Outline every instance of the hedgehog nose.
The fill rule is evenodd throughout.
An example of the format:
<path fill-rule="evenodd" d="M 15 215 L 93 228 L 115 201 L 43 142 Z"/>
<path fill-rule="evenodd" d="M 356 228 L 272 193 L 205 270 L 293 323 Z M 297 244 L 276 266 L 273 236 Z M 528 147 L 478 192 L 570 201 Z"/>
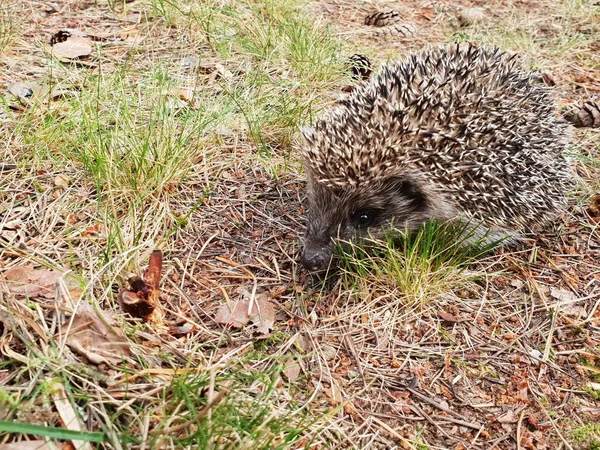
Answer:
<path fill-rule="evenodd" d="M 303 254 L 300 261 L 303 266 L 309 271 L 315 272 L 317 271 L 321 271 L 327 268 L 327 266 L 329 259 L 323 251 L 318 251 L 304 250 Z"/>

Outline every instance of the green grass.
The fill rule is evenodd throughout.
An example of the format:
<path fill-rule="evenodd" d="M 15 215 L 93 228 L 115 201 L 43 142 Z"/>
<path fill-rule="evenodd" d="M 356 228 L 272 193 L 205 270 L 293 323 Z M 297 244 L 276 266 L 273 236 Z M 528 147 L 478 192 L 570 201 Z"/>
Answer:
<path fill-rule="evenodd" d="M 312 121 L 316 113 L 331 105 L 349 79 L 344 63 L 351 52 L 369 53 L 377 66 L 383 52 L 406 52 L 408 48 L 363 41 L 343 42 L 306 7 L 310 1 L 281 0 L 204 1 L 188 0 L 109 0 L 88 5 L 94 17 L 112 18 L 98 25 L 98 35 L 109 35 L 106 41 L 94 43 L 95 52 L 83 65 L 50 61 L 36 44 L 47 41 L 49 31 L 15 13 L 16 9 L 0 7 L 0 57 L 33 58 L 32 82 L 70 90 L 64 97 L 18 105 L 3 97 L 0 129 L 7 138 L 2 143 L 3 159 L 18 167 L 2 173 L 10 190 L 0 191 L 0 210 L 27 239 L 0 249 L 3 267 L 29 262 L 70 268 L 83 283 L 83 300 L 114 317 L 135 351 L 136 367 L 96 367 L 61 347 L 53 336 L 71 313 L 55 307 L 52 299 L 19 299 L 10 294 L 1 296 L 7 355 L 0 365 L 10 379 L 0 391 L 2 443 L 36 435 L 54 439 L 102 440 L 96 448 L 127 448 L 145 440 L 146 448 L 290 449 L 360 445 L 363 438 L 387 433 L 373 422 L 352 430 L 352 417 L 323 390 L 329 378 L 339 379 L 345 402 L 355 402 L 368 415 L 372 382 L 387 397 L 391 388 L 378 384 L 397 369 L 402 377 L 415 375 L 411 366 L 444 359 L 431 348 L 457 350 L 446 369 L 449 376 L 454 366 L 470 367 L 459 358 L 466 347 L 452 329 L 427 325 L 429 343 L 400 329 L 432 319 L 449 291 L 456 290 L 480 275 L 478 263 L 491 246 L 462 247 L 460 231 L 431 223 L 412 235 L 387 242 L 372 241 L 344 253 L 339 291 L 322 292 L 321 302 L 288 259 L 295 240 L 296 191 L 290 192 L 290 216 L 280 221 L 270 204 L 247 201 L 273 189 L 297 189 L 302 172 L 294 146 L 298 127 Z M 565 1 L 565 32 L 539 39 L 533 26 L 515 16 L 496 24 L 461 30 L 459 38 L 494 43 L 535 54 L 541 52 L 556 60 L 571 53 L 590 66 L 594 61 L 578 51 L 593 37 L 577 32 L 575 23 L 593 20 L 589 1 Z M 168 318 L 154 328 L 125 316 L 111 292 L 111 285 L 130 271 L 141 275 L 151 249 L 162 247 L 167 261 L 161 289 Z M 279 293 L 276 323 L 271 336 L 256 338 L 250 326 L 240 332 L 215 325 L 214 310 L 239 287 L 254 282 Z M 60 428 L 50 387 L 58 379 L 85 431 L 73 433 Z M 249 256 L 261 258 L 267 271 L 256 268 L 231 240 L 267 239 L 269 257 L 249 245 Z M 381 366 L 381 373 L 370 359 L 389 350 L 406 356 L 406 368 Z M 426 422 L 402 430 L 416 447 L 427 447 Z M 23 58 L 0 66 L 8 82 L 23 79 Z M 292 359 L 306 361 L 295 382 L 282 378 L 281 368 Z M 481 323 L 503 324 L 497 305 L 487 302 Z M 191 333 L 173 336 L 168 334 L 183 317 L 196 322 Z M 248 267 L 255 279 L 213 257 L 223 255 Z M 421 305 L 440 299 L 423 317 L 403 305 Z M 197 57 L 202 65 L 197 71 L 180 63 L 185 58 Z M 589 437 L 598 430 L 583 427 L 573 437 Z M 598 169 L 596 154 L 590 152 L 586 167 Z M 367 368 L 364 385 L 357 386 L 359 368 Z M 67 178 L 67 187 L 57 186 L 56 176 Z M 352 356 L 341 336 L 357 349 Z M 102 231 L 91 235 L 85 231 L 98 225 Z M 493 364 L 482 371 L 497 376 Z M 135 43 L 120 38 L 136 35 Z M 20 54 L 10 47 L 18 41 Z M 211 405 L 218 392 L 226 393 Z M 133 379 L 117 385 L 127 375 Z"/>
<path fill-rule="evenodd" d="M 318 420 L 318 416 L 308 417 L 294 413 L 294 405 L 285 404 L 275 388 L 280 375 L 277 371 L 261 372 L 251 372 L 242 370 L 233 375 L 220 375 L 216 380 L 216 393 L 223 388 L 227 392 L 218 402 L 207 409 L 207 396 L 210 380 L 208 373 L 176 376 L 165 388 L 160 396 L 147 400 L 124 397 L 130 406 L 124 411 L 116 404 L 103 397 L 85 392 L 77 384 L 76 378 L 66 384 L 70 402 L 75 406 L 75 410 L 95 415 L 102 414 L 107 420 L 101 427 L 101 432 L 82 431 L 78 432 L 56 426 L 44 426 L 21 422 L 17 420 L 0 422 L 0 432 L 64 440 L 73 440 L 106 443 L 107 448 L 114 448 L 127 443 L 141 443 L 142 428 L 145 420 L 152 423 L 151 433 L 145 441 L 149 448 L 158 448 L 167 444 L 171 448 L 182 448 L 193 445 L 203 448 L 226 449 L 248 448 L 257 449 L 283 449 L 290 448 L 301 440 L 304 432 Z M 43 390 L 37 390 L 32 396 L 21 399 L 17 408 L 24 411 L 36 409 L 35 404 L 51 404 Z M 65 366 L 65 377 L 72 378 L 70 370 Z"/>
<path fill-rule="evenodd" d="M 575 57 L 585 60 L 589 60 L 591 55 L 587 50 L 589 44 L 595 40 L 596 36 L 592 33 L 586 34 L 579 31 L 575 24 L 579 26 L 589 23 L 594 23 L 600 14 L 600 9 L 588 0 L 562 0 L 557 7 L 560 11 L 560 15 L 550 16 L 544 21 L 532 20 L 525 11 L 515 9 L 500 20 L 490 17 L 488 21 L 481 25 L 468 27 L 458 27 L 454 24 L 455 29 L 449 40 L 454 41 L 466 41 L 497 46 L 505 50 L 515 51 L 530 59 L 529 63 L 533 68 L 552 71 L 556 69 L 546 66 L 556 59 L 565 59 Z M 556 28 L 546 32 L 542 31 L 544 26 Z"/>
<path fill-rule="evenodd" d="M 15 15 L 11 8 L 12 5 L 8 1 L 8 4 L 0 6 L 0 55 L 6 51 L 10 46 L 13 42 L 16 35 L 17 27 Z"/>
<path fill-rule="evenodd" d="M 315 21 L 295 2 L 258 1 L 230 3 L 150 0 L 145 3 L 143 16 L 151 18 L 139 26 L 143 39 L 121 60 L 102 47 L 88 60 L 98 68 L 54 62 L 36 83 L 52 85 L 59 83 L 71 93 L 53 101 L 34 101 L 15 116 L 11 139 L 22 182 L 20 204 L 48 202 L 52 209 L 40 211 L 41 233 L 38 238 L 61 251 L 60 260 L 86 281 L 84 299 L 105 311 L 116 307 L 109 288 L 124 270 L 135 271 L 147 263 L 147 250 L 173 242 L 176 233 L 220 186 L 222 173 L 234 169 L 241 159 L 259 173 L 276 178 L 300 169 L 291 147 L 299 125 L 311 120 L 316 111 L 331 102 L 330 88 L 345 82 L 343 45 L 321 24 Z M 140 383 L 162 388 L 148 396 L 135 382 L 120 386 L 117 400 L 102 371 L 70 364 L 62 358 L 63 351 L 39 341 L 17 320 L 12 331 L 28 361 L 13 359 L 4 364 L 15 376 L 13 383 L 30 387 L 10 397 L 4 431 L 15 437 L 22 435 L 105 442 L 99 448 L 123 448 L 147 435 L 147 448 L 237 448 L 270 449 L 304 448 L 318 432 L 321 416 L 293 402 L 280 376 L 282 366 L 265 343 L 248 358 L 235 358 L 219 365 L 212 380 L 209 368 L 172 376 L 171 381 L 149 375 Z M 52 397 L 45 387 L 48 379 L 60 379 L 81 422 L 94 425 L 78 435 L 55 428 L 61 425 L 51 418 L 38 428 L 26 423 L 42 406 L 52 408 Z M 167 350 L 140 357 L 142 368 L 183 367 L 203 352 L 182 343 L 174 353 Z M 225 70 L 196 71 L 182 68 L 180 59 L 191 54 L 203 61 L 220 62 Z M 119 319 L 119 325 L 132 341 L 147 327 Z M 227 390 L 227 394 L 207 410 L 209 390 Z M 108 6 L 118 14 L 126 14 L 130 3 L 112 0 Z M 82 239 L 81 233 L 98 223 L 105 232 Z M 67 179 L 67 187 L 54 185 L 57 174 Z M 0 31 L 9 29 L 4 11 L 0 17 Z M 208 355 L 216 351 L 214 341 L 206 345 Z M 72 213 L 80 218 L 72 223 L 65 219 Z M 170 42 L 170 49 L 159 48 L 158 42 Z M 184 360 L 177 355 L 190 352 Z"/>
<path fill-rule="evenodd" d="M 569 435 L 570 434 L 574 442 L 587 445 L 586 449 L 587 448 L 591 450 L 600 450 L 600 425 L 596 423 L 589 423 L 576 428 L 570 431 Z"/>
<path fill-rule="evenodd" d="M 18 371 L 16 378 L 37 380 L 30 391 L 12 394 L 0 389 L 0 400 L 4 421 L 0 421 L 0 435 L 47 437 L 52 439 L 85 441 L 103 443 L 99 448 L 125 448 L 126 444 L 140 444 L 143 440 L 149 448 L 185 448 L 192 445 L 198 448 L 231 449 L 265 449 L 308 448 L 308 444 L 318 433 L 321 414 L 308 413 L 301 403 L 297 405 L 288 394 L 289 387 L 280 380 L 284 362 L 258 351 L 250 352 L 247 356 L 230 359 L 212 367 L 192 368 L 181 359 L 163 362 L 167 366 L 177 367 L 172 370 L 162 368 L 163 375 L 138 377 L 127 383 L 117 384 L 125 374 L 118 371 L 112 373 L 118 377 L 112 380 L 104 371 L 65 361 L 58 349 L 52 346 L 37 348 L 30 342 L 26 331 L 21 332 L 20 323 L 14 322 L 15 332 L 27 347 L 27 366 L 20 366 L 17 361 L 7 362 L 6 369 Z M 57 416 L 42 412 L 51 410 L 56 383 L 64 387 L 65 399 L 71 405 L 81 423 L 95 423 L 94 428 L 72 431 L 60 427 Z M 202 355 L 202 349 L 191 349 L 191 354 Z M 131 375 L 139 374 L 139 370 L 126 370 Z M 155 357 L 146 354 L 145 364 Z M 297 445 L 301 441 L 307 442 L 306 447 Z M 154 395 L 145 395 L 148 390 L 154 391 Z M 199 361 L 203 357 L 190 358 Z"/>
<path fill-rule="evenodd" d="M 106 442 L 106 436 L 104 433 L 94 432 L 81 432 L 69 430 L 63 428 L 51 427 L 15 422 L 4 422 L 0 421 L 0 432 L 6 432 L 15 434 L 41 436 L 55 439 L 68 440 L 74 439 L 74 440 L 90 442 Z"/>
<path fill-rule="evenodd" d="M 98 72 L 58 65 L 52 76 L 58 79 L 68 77 L 76 94 L 62 100 L 60 108 L 41 103 L 34 104 L 17 127 L 18 136 L 33 150 L 22 155 L 29 165 L 38 166 L 50 160 L 55 167 L 73 173 L 71 181 L 85 184 L 92 183 L 98 199 L 97 212 L 110 235 L 107 257 L 145 242 L 163 242 L 186 222 L 185 216 L 193 211 L 174 211 L 168 204 L 191 179 L 199 180 L 204 190 L 198 193 L 196 208 L 219 182 L 220 171 L 227 169 L 227 156 L 222 156 L 223 132 L 241 138 L 248 137 L 254 148 L 247 148 L 244 156 L 261 165 L 274 177 L 283 176 L 295 162 L 291 145 L 299 125 L 311 120 L 315 111 L 326 104 L 321 93 L 344 79 L 340 42 L 332 37 L 326 28 L 306 15 L 295 2 L 241 2 L 224 7 L 218 2 L 169 2 L 154 0 L 149 6 L 148 13 L 183 31 L 204 50 L 199 56 L 229 61 L 232 72 L 215 76 L 182 71 L 178 60 L 157 62 L 149 71 L 145 60 L 140 67 L 135 58 L 118 66 L 101 64 Z M 150 47 L 148 58 L 159 57 Z"/>
<path fill-rule="evenodd" d="M 341 266 L 346 284 L 360 290 L 372 290 L 385 285 L 396 288 L 403 294 L 405 304 L 424 304 L 474 278 L 476 272 L 466 273 L 469 266 L 498 245 L 501 240 L 486 241 L 486 237 L 476 237 L 474 227 L 467 223 L 457 223 L 449 222 L 442 224 L 431 221 L 413 233 L 397 231 L 396 235 L 384 241 L 378 240 L 368 240 L 359 246 L 349 244 L 349 250 L 341 254 Z"/>

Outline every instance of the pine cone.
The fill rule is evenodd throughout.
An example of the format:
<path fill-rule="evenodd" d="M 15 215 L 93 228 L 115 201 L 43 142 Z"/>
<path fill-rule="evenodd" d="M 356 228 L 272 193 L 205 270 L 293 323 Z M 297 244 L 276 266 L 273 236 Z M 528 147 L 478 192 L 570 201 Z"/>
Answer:
<path fill-rule="evenodd" d="M 563 114 L 564 119 L 572 123 L 576 127 L 589 127 L 596 128 L 600 127 L 600 105 L 597 101 L 587 100 L 581 107 L 575 106 Z"/>

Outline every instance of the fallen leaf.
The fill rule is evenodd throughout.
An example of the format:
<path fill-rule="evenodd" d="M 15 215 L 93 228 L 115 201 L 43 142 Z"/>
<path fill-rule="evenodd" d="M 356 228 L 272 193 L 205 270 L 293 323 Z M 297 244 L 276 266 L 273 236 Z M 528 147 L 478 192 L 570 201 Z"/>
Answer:
<path fill-rule="evenodd" d="M 22 82 L 15 82 L 8 85 L 8 91 L 14 96 L 21 99 L 26 100 L 32 97 L 34 92 L 34 88 L 36 87 L 36 83 Z"/>
<path fill-rule="evenodd" d="M 232 72 L 225 68 L 222 64 L 218 63 L 214 66 L 218 74 L 222 77 L 226 79 L 232 79 L 234 76 Z"/>
<path fill-rule="evenodd" d="M 496 421 L 500 423 L 506 423 L 504 424 L 512 423 L 516 423 L 518 419 L 514 411 L 513 410 L 509 410 L 507 411 L 496 418 Z"/>
<path fill-rule="evenodd" d="M 56 339 L 60 339 L 67 332 L 66 344 L 79 354 L 85 357 L 93 364 L 120 364 L 123 360 L 133 356 L 129 345 L 120 329 L 111 325 L 110 320 L 101 313 L 95 312 L 90 305 L 84 303 L 76 313 L 71 323 L 67 321 L 62 327 Z M 102 314 L 104 321 L 97 315 Z"/>
<path fill-rule="evenodd" d="M 64 273 L 62 271 L 51 269 L 36 269 L 31 265 L 13 267 L 5 273 L 4 280 L 7 284 L 9 291 L 15 294 L 22 295 L 29 297 L 37 297 L 54 298 L 56 294 L 55 286 L 57 282 Z"/>
<path fill-rule="evenodd" d="M 301 367 L 297 361 L 291 361 L 286 367 L 283 371 L 283 374 L 288 381 L 290 382 L 294 382 L 299 376 L 301 372 Z"/>
<path fill-rule="evenodd" d="M 187 69 L 194 69 L 198 68 L 200 60 L 197 56 L 188 56 L 181 59 L 180 63 L 182 68 Z"/>
<path fill-rule="evenodd" d="M 69 185 L 69 179 L 64 175 L 60 174 L 55 177 L 54 182 L 55 186 L 57 187 L 66 189 Z"/>
<path fill-rule="evenodd" d="M 587 385 L 588 388 L 593 390 L 596 391 L 600 391 L 600 383 L 594 382 L 588 382 Z"/>
<path fill-rule="evenodd" d="M 88 227 L 82 232 L 82 236 L 86 237 L 89 236 L 95 236 L 100 234 L 102 226 L 102 224 L 98 223 Z"/>
<path fill-rule="evenodd" d="M 35 100 L 44 101 L 56 99 L 56 98 L 68 95 L 73 93 L 71 90 L 62 88 L 58 86 L 51 86 L 44 84 L 39 84 L 32 82 L 16 82 L 9 85 L 7 88 L 10 93 L 21 101 L 27 103 Z"/>
<path fill-rule="evenodd" d="M 275 315 L 274 309 L 270 300 L 270 293 L 264 292 L 255 296 L 251 306 L 251 299 L 248 294 L 238 301 L 235 301 L 233 307 L 228 304 L 222 305 L 218 310 L 215 316 L 216 322 L 237 328 L 241 328 L 251 321 L 257 326 L 258 330 L 261 334 L 267 334 L 273 326 Z"/>
<path fill-rule="evenodd" d="M 452 314 L 442 311 L 438 311 L 438 316 L 444 321 L 452 323 L 458 323 L 463 322 L 467 319 L 462 319 L 457 317 Z"/>
<path fill-rule="evenodd" d="M 270 301 L 270 295 L 266 292 L 256 296 L 255 303 L 258 307 L 258 314 L 253 317 L 252 320 L 255 325 L 257 325 L 257 330 L 262 334 L 268 334 L 273 327 L 275 318 L 275 312 L 271 302 Z"/>
<path fill-rule="evenodd" d="M 169 91 L 169 92 L 180 100 L 187 102 L 191 102 L 193 99 L 195 91 L 191 88 L 174 88 Z"/>
<path fill-rule="evenodd" d="M 80 58 L 92 54 L 93 48 L 90 41 L 84 37 L 71 35 L 63 41 L 58 42 L 52 45 L 52 52 L 54 56 L 60 59 L 65 59 L 70 60 Z"/>
<path fill-rule="evenodd" d="M 578 298 L 573 292 L 566 290 L 554 287 L 551 287 L 550 291 L 550 295 L 561 302 L 570 302 L 574 301 Z"/>

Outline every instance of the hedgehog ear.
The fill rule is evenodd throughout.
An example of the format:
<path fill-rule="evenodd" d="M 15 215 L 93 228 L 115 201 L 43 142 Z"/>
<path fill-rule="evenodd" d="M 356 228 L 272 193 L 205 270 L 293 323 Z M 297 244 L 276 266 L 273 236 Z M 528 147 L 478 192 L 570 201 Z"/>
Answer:
<path fill-rule="evenodd" d="M 388 178 L 385 182 L 386 187 L 388 191 L 393 193 L 398 198 L 409 203 L 413 211 L 423 211 L 427 209 L 429 205 L 429 200 L 427 195 L 418 183 L 411 179 L 405 176 L 399 176 L 395 175 Z"/>

